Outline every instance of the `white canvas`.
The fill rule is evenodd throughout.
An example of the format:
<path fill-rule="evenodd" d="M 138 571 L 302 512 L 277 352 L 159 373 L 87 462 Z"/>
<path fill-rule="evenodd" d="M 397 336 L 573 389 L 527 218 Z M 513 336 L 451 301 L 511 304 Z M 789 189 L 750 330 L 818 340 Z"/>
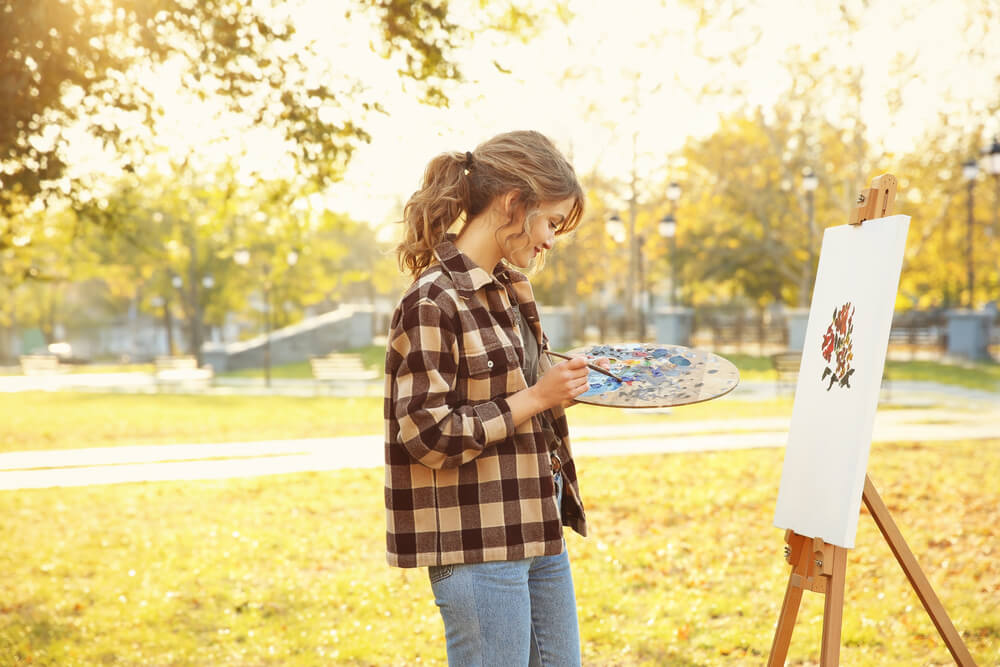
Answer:
<path fill-rule="evenodd" d="M 861 226 L 844 225 L 825 230 L 806 333 L 774 521 L 776 526 L 847 548 L 853 548 L 862 497 L 870 445 L 910 217 L 899 215 L 864 222 Z M 824 358 L 824 343 L 831 359 Z M 833 313 L 842 315 L 838 322 Z"/>

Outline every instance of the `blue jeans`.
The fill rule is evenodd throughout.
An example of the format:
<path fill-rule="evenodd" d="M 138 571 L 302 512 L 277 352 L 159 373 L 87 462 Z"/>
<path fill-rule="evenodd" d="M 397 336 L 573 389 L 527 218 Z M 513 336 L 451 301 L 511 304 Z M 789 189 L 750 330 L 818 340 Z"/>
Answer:
<path fill-rule="evenodd" d="M 537 557 L 522 560 L 436 566 L 428 568 L 436 603 L 444 621 L 449 665 L 456 667 L 513 667 L 526 665 L 530 667 L 559 667 L 580 665 L 580 645 L 575 596 L 566 544 L 559 555 Z M 561 499 L 562 481 L 557 472 L 557 497 Z"/>

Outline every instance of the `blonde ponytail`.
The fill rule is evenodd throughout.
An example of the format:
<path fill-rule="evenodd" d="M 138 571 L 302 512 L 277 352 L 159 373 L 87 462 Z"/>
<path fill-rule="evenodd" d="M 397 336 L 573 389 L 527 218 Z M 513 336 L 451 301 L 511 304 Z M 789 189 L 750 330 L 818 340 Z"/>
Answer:
<path fill-rule="evenodd" d="M 396 249 L 401 270 L 407 271 L 415 277 L 433 261 L 433 250 L 444 238 L 447 231 L 469 207 L 469 188 L 466 165 L 466 154 L 450 152 L 441 154 L 432 159 L 425 170 L 422 187 L 411 196 L 404 208 L 404 239 Z"/>
<path fill-rule="evenodd" d="M 557 230 L 556 234 L 566 233 L 576 227 L 583 214 L 584 194 L 571 165 L 548 138 L 535 131 L 516 131 L 498 135 L 480 145 L 471 153 L 450 152 L 441 154 L 432 159 L 425 170 L 422 187 L 411 196 L 404 208 L 404 238 L 396 249 L 400 267 L 415 278 L 434 261 L 434 249 L 444 238 L 449 228 L 460 219 L 467 221 L 473 219 L 488 207 L 496 197 L 514 191 L 518 193 L 518 203 L 525 214 L 532 207 L 544 202 L 559 201 L 572 197 L 575 201 L 570 213 Z"/>

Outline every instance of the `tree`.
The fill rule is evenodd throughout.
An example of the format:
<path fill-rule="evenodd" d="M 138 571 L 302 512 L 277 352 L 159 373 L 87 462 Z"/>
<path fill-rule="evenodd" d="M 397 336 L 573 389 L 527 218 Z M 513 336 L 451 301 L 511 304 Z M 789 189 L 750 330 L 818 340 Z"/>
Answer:
<path fill-rule="evenodd" d="M 134 171 L 144 158 L 161 107 L 148 84 L 166 63 L 181 63 L 181 86 L 194 95 L 222 99 L 228 111 L 279 134 L 295 172 L 318 189 L 338 178 L 357 144 L 369 138 L 363 126 L 366 114 L 381 110 L 378 91 L 367 90 L 346 65 L 320 61 L 314 44 L 299 38 L 288 3 L 233 0 L 190 2 L 183 0 L 93 0 L 83 3 L 66 0 L 0 0 L 0 251 L 15 247 L 14 239 L 28 238 L 27 221 L 19 216 L 39 196 L 50 206 L 58 197 L 85 202 L 91 196 L 92 184 L 74 182 L 67 177 L 68 128 L 80 124 L 112 150 L 123 172 Z M 461 77 L 452 50 L 469 34 L 451 21 L 448 0 L 381 0 L 372 3 L 355 0 L 343 9 L 344 23 L 361 29 L 371 23 L 379 37 L 372 47 L 396 65 L 400 78 L 415 84 L 421 97 L 432 104 L 447 104 L 444 82 Z M 525 29 L 528 15 L 511 3 L 491 3 L 490 11 L 483 6 L 481 23 L 470 28 Z M 31 241 L 18 247 L 18 253 L 30 253 Z"/>
<path fill-rule="evenodd" d="M 183 321 L 186 334 L 183 348 L 190 354 L 199 355 L 208 325 L 223 326 L 228 316 L 268 319 L 263 326 L 282 327 L 299 319 L 307 306 L 332 305 L 344 298 L 374 299 L 378 293 L 400 287 L 380 285 L 378 274 L 398 275 L 383 265 L 393 262 L 369 225 L 317 207 L 321 197 L 294 197 L 295 184 L 284 180 L 256 182 L 245 188 L 234 165 L 226 165 L 206 174 L 176 163 L 170 172 L 123 176 L 113 193 L 103 201 L 86 205 L 78 215 L 99 223 L 87 226 L 76 241 L 92 254 L 107 298 L 121 310 L 129 304 L 163 319 L 168 333 L 175 321 Z"/>

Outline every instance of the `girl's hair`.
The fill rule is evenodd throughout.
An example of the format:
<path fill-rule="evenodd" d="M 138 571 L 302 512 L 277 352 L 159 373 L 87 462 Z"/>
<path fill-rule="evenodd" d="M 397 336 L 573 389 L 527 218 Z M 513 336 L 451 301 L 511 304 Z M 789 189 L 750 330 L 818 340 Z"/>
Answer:
<path fill-rule="evenodd" d="M 411 196 L 404 208 L 404 240 L 396 247 L 400 268 L 416 276 L 434 261 L 433 249 L 442 241 L 449 228 L 460 218 L 467 222 L 488 208 L 496 197 L 513 191 L 517 194 L 515 210 L 522 215 L 526 226 L 531 209 L 543 203 L 575 198 L 569 214 L 556 230 L 557 235 L 572 231 L 579 223 L 584 209 L 584 194 L 571 165 L 548 138 L 536 131 L 515 131 L 498 135 L 479 145 L 472 153 L 450 152 L 440 154 L 432 159 L 425 170 L 422 187 Z M 513 210 L 507 224 L 515 222 Z"/>

